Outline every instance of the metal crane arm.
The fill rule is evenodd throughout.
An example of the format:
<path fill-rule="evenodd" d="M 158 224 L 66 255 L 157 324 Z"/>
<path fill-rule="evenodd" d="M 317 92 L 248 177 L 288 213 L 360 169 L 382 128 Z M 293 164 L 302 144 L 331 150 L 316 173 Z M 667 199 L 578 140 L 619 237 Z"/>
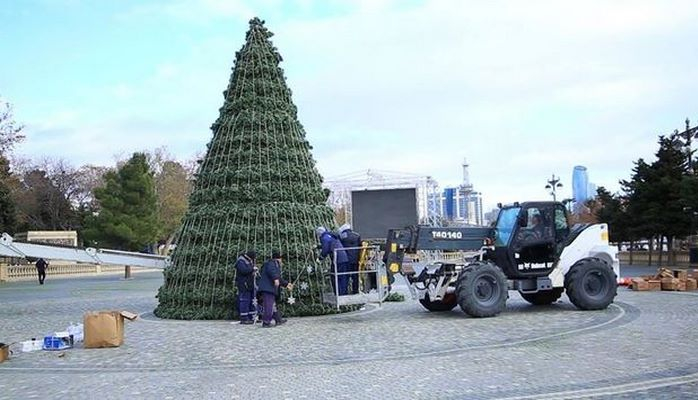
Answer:
<path fill-rule="evenodd" d="M 475 251 L 481 249 L 486 238 L 492 236 L 492 229 L 483 227 L 440 228 L 421 226 L 413 226 L 402 229 L 389 229 L 385 252 L 384 259 L 390 273 L 401 273 L 405 274 L 402 270 L 402 265 L 405 253 L 415 253 L 420 250 L 465 251 Z"/>

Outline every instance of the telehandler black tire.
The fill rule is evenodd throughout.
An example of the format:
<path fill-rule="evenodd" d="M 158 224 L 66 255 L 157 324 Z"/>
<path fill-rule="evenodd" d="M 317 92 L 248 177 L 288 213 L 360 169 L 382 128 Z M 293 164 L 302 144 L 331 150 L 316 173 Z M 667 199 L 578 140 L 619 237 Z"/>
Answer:
<path fill-rule="evenodd" d="M 508 295 L 508 286 L 506 277 L 499 267 L 491 263 L 478 261 L 468 265 L 460 272 L 456 286 L 456 292 L 458 303 L 463 311 L 467 314 L 474 317 L 492 317 L 502 312 L 505 308 Z"/>
<path fill-rule="evenodd" d="M 564 284 L 567 295 L 572 303 L 578 308 L 582 310 L 598 310 L 607 308 L 613 301 L 617 293 L 617 278 L 612 268 L 604 260 L 597 258 L 586 258 L 578 261 L 572 266 L 565 276 Z"/>
<path fill-rule="evenodd" d="M 428 293 L 426 294 L 424 299 L 419 300 L 420 304 L 429 311 L 434 312 L 438 312 L 451 311 L 457 304 L 457 300 L 456 296 L 452 294 L 448 294 L 444 296 L 444 300 L 430 301 Z"/>
<path fill-rule="evenodd" d="M 534 305 L 548 305 L 553 303 L 558 300 L 561 296 L 563 292 L 563 288 L 554 288 L 551 290 L 540 291 L 535 293 L 520 293 L 523 298 L 528 302 Z"/>

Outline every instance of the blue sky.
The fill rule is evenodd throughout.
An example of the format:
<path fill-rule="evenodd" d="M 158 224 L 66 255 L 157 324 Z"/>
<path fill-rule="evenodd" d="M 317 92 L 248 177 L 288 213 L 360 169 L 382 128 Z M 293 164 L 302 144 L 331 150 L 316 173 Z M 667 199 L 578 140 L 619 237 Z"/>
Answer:
<path fill-rule="evenodd" d="M 255 15 L 265 20 L 284 59 L 283 66 L 321 173 L 328 177 L 369 168 L 432 175 L 444 186 L 459 183 L 462 157 L 468 157 L 472 181 L 487 203 L 546 198 L 545 181 L 553 173 L 561 176 L 569 197 L 572 167 L 586 164 L 592 182 L 617 190 L 617 180 L 629 177 L 634 159 L 653 157 L 657 135 L 681 128 L 686 117 L 698 122 L 698 48 L 694 43 L 698 33 L 698 3 L 691 1 L 493 1 L 483 2 L 448 0 L 395 1 L 385 0 L 343 1 L 336 0 L 254 1 L 207 0 L 125 1 L 37 0 L 5 2 L 0 11 L 0 95 L 14 105 L 16 119 L 25 124 L 27 140 L 15 151 L 19 156 L 63 158 L 78 166 L 86 163 L 110 165 L 134 151 L 165 146 L 177 159 L 189 159 L 202 152 L 211 136 L 209 127 L 217 115 L 236 52 L 243 43 L 248 20 Z"/>

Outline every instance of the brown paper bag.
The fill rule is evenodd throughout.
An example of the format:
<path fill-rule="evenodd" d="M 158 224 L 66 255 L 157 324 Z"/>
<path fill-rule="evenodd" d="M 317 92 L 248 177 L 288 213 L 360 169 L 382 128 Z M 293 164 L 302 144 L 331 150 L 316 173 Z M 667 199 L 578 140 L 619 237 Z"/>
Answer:
<path fill-rule="evenodd" d="M 132 321 L 138 315 L 124 311 L 102 311 L 100 312 L 87 312 L 84 316 L 84 348 L 117 347 L 124 343 L 124 317 Z"/>
<path fill-rule="evenodd" d="M 0 363 L 4 362 L 5 360 L 9 359 L 9 345 L 3 344 L 5 343 L 0 343 Z"/>

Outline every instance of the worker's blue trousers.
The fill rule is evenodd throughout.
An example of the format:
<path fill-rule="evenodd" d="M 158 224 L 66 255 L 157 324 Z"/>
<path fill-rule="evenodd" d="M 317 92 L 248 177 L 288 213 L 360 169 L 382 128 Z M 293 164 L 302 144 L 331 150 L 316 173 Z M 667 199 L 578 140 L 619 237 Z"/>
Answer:
<path fill-rule="evenodd" d="M 348 291 L 349 275 L 342 274 L 337 276 L 337 280 L 338 290 L 339 295 L 346 295 Z M 349 272 L 349 263 L 337 263 L 337 273 Z M 333 275 L 332 284 L 334 288 L 335 282 L 335 278 Z M 335 287 L 335 293 L 337 293 L 337 289 Z"/>
<path fill-rule="evenodd" d="M 238 295 L 238 303 L 240 319 L 241 321 L 246 320 L 253 320 L 255 316 L 257 311 L 253 303 L 254 292 L 252 290 L 248 291 L 240 291 Z"/>

